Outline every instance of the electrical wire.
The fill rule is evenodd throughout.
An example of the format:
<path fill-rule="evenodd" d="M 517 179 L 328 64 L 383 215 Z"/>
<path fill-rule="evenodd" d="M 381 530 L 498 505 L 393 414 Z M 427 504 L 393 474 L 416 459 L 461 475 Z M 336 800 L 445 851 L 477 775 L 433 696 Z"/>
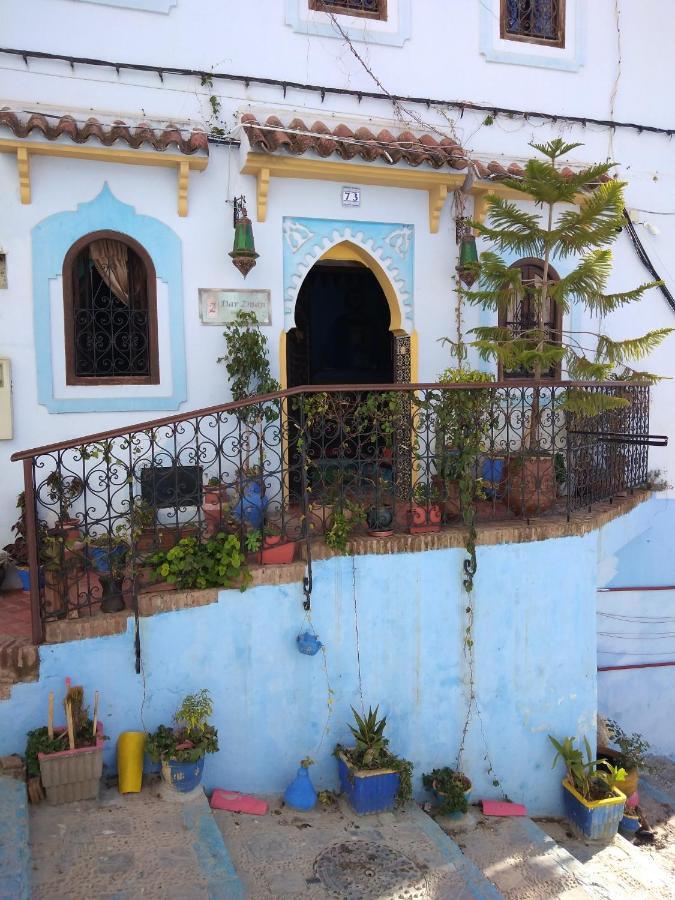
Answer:
<path fill-rule="evenodd" d="M 637 233 L 634 225 L 627 210 L 624 207 L 623 214 L 625 222 L 624 227 L 635 250 L 636 254 L 645 268 L 655 280 L 662 281 Z M 665 284 L 661 284 L 659 288 L 669 305 L 672 311 L 675 312 L 675 298 Z"/>
<path fill-rule="evenodd" d="M 508 117 L 539 118 L 555 123 L 567 123 L 585 126 L 591 124 L 615 129 L 619 128 L 673 137 L 675 128 L 663 128 L 658 126 L 590 117 L 520 109 L 464 101 L 410 96 L 377 91 L 369 91 L 285 80 L 251 75 L 242 75 L 171 66 L 161 66 L 137 63 L 115 62 L 93 57 L 79 57 L 49 52 L 0 47 L 0 53 L 22 57 L 27 67 L 29 59 L 62 61 L 72 65 L 84 65 L 111 68 L 117 71 L 126 70 L 152 72 L 162 79 L 167 75 L 175 75 L 233 81 L 244 84 L 247 88 L 252 84 L 281 87 L 284 93 L 289 89 L 319 93 L 323 100 L 326 95 L 351 96 L 360 101 L 365 99 L 430 106 L 442 106 L 458 110 L 461 114 L 465 111 L 483 112 L 493 116 L 503 115 Z"/>

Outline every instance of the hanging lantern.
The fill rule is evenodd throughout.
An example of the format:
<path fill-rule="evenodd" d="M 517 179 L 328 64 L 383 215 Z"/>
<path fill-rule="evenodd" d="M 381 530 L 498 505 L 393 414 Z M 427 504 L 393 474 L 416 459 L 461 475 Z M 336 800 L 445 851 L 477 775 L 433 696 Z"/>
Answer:
<path fill-rule="evenodd" d="M 234 227 L 235 231 L 233 249 L 229 254 L 235 267 L 240 271 L 244 278 L 256 264 L 257 259 L 259 255 L 255 250 L 254 240 L 251 220 L 248 218 L 245 203 L 245 197 L 243 196 L 234 198 Z"/>
<path fill-rule="evenodd" d="M 463 284 L 468 287 L 472 286 L 478 275 L 478 256 L 475 236 L 470 231 L 465 233 L 461 239 L 459 254 L 459 261 L 456 269 Z"/>

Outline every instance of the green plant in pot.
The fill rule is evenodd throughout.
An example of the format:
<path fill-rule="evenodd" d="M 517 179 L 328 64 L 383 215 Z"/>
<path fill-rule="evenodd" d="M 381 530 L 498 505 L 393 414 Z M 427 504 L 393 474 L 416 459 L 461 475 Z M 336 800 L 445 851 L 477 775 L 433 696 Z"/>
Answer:
<path fill-rule="evenodd" d="M 11 531 L 14 535 L 14 541 L 3 548 L 9 555 L 19 575 L 24 590 L 30 590 L 29 560 L 28 551 L 26 514 L 25 503 L 25 495 L 23 491 L 17 495 L 16 507 L 19 511 L 19 517 L 11 527 Z M 40 547 L 48 537 L 48 528 L 44 521 L 38 520 L 37 525 L 38 554 Z"/>
<path fill-rule="evenodd" d="M 624 769 L 610 764 L 606 760 L 593 758 L 588 740 L 584 738 L 585 760 L 581 749 L 575 746 L 576 739 L 572 736 L 559 741 L 549 735 L 549 739 L 556 751 L 552 767 L 560 760 L 565 765 L 566 775 L 562 783 L 565 813 L 574 830 L 593 840 L 611 840 L 617 831 L 623 815 L 626 797 L 621 788 L 627 774 Z"/>
<path fill-rule="evenodd" d="M 78 520 L 70 516 L 72 504 L 83 494 L 84 484 L 78 476 L 72 475 L 65 475 L 58 469 L 51 472 L 46 479 L 45 483 L 48 489 L 47 494 L 49 500 L 57 505 L 58 511 L 56 526 L 56 530 L 70 538 L 75 539 L 81 536 Z"/>
<path fill-rule="evenodd" d="M 146 751 L 153 761 L 161 763 L 163 780 L 179 793 L 186 793 L 197 788 L 201 782 L 203 771 L 205 755 L 219 751 L 217 729 L 207 721 L 213 714 L 213 702 L 208 689 L 203 689 L 196 693 L 187 695 L 174 715 L 174 726 L 160 725 L 155 732 L 148 734 Z"/>
<path fill-rule="evenodd" d="M 501 315 L 503 321 L 513 321 L 516 309 L 521 311 L 521 322 L 516 328 L 503 325 L 481 326 L 473 329 L 474 345 L 483 359 L 496 361 L 503 373 L 530 380 L 532 385 L 527 407 L 520 454 L 509 462 L 507 477 L 508 504 L 517 515 L 541 512 L 553 504 L 556 494 L 554 447 L 549 446 L 542 424 L 544 414 L 552 421 L 562 412 L 585 417 L 626 406 L 629 401 L 618 393 L 594 392 L 574 389 L 560 390 L 556 401 L 545 384 L 560 373 L 572 379 L 602 381 L 618 376 L 621 380 L 653 381 L 655 376 L 633 369 L 632 363 L 649 355 L 673 329 L 660 328 L 639 336 L 616 341 L 604 333 L 574 330 L 564 325 L 575 304 L 602 322 L 616 310 L 640 299 L 655 281 L 621 293 L 606 292 L 612 266 L 611 246 L 622 229 L 624 204 L 623 183 L 608 176 L 614 163 L 599 163 L 577 172 L 559 166 L 560 159 L 582 145 L 555 139 L 544 144 L 530 144 L 541 156 L 528 160 L 521 178 L 507 178 L 503 183 L 537 208 L 537 212 L 526 211 L 515 201 L 487 195 L 487 223 L 471 222 L 471 226 L 495 249 L 482 253 L 475 267 L 481 278 L 477 289 L 463 292 L 467 301 Z M 562 278 L 553 269 L 555 261 L 573 259 L 575 264 Z M 534 268 L 509 264 L 512 257 L 536 260 Z"/>
<path fill-rule="evenodd" d="M 646 763 L 647 755 L 650 749 L 650 744 L 637 732 L 630 734 L 624 731 L 615 720 L 606 720 L 608 734 L 615 747 L 598 747 L 598 756 L 626 770 L 626 776 L 621 789 L 629 799 L 638 789 L 639 779 L 639 770 L 647 768 Z"/>
<path fill-rule="evenodd" d="M 243 406 L 234 413 L 240 424 L 240 435 L 239 439 L 241 462 L 237 474 L 236 496 L 232 511 L 235 516 L 255 528 L 261 526 L 266 507 L 265 486 L 262 474 L 264 461 L 264 433 L 265 425 L 277 420 L 280 413 L 280 401 L 270 401 L 265 403 L 251 403 Z M 267 339 L 261 332 L 255 313 L 239 310 L 232 322 L 227 325 L 224 332 L 226 354 L 217 361 L 225 363 L 233 401 L 244 402 L 259 396 L 276 392 L 281 388 L 271 374 Z"/>
<path fill-rule="evenodd" d="M 412 795 L 412 778 L 413 764 L 409 761 L 399 757 L 389 750 L 389 741 L 384 735 L 386 717 L 378 718 L 379 707 L 369 709 L 368 714 L 361 717 L 352 706 L 355 724 L 349 726 L 355 744 L 351 747 L 336 745 L 334 753 L 337 758 L 341 788 L 352 808 L 358 814 L 380 812 L 390 809 L 397 803 L 401 805 L 410 800 Z"/>
<path fill-rule="evenodd" d="M 434 793 L 438 801 L 437 814 L 455 817 L 460 817 L 466 813 L 468 808 L 468 802 L 472 784 L 469 778 L 464 774 L 449 767 L 435 768 L 429 773 L 423 774 L 422 781 L 425 788 Z"/>
<path fill-rule="evenodd" d="M 154 567 L 154 575 L 157 580 L 165 581 L 181 589 L 239 586 L 243 592 L 251 581 L 251 575 L 245 564 L 245 556 L 238 536 L 221 532 L 203 541 L 195 537 L 182 538 L 175 546 L 166 551 L 160 551 L 148 558 L 148 563 Z"/>

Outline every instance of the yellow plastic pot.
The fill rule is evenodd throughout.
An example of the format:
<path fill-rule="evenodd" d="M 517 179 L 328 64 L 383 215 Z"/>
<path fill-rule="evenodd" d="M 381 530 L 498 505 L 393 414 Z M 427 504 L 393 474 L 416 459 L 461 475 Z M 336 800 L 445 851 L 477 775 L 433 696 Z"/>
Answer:
<path fill-rule="evenodd" d="M 140 792 L 142 783 L 143 762 L 146 739 L 146 732 L 130 731 L 121 734 L 118 740 L 117 749 L 118 789 L 121 794 Z"/>

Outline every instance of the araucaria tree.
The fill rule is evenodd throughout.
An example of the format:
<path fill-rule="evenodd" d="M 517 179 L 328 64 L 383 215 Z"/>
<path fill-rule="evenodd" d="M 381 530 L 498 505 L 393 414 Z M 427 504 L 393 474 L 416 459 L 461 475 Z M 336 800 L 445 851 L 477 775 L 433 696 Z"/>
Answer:
<path fill-rule="evenodd" d="M 654 381 L 657 377 L 634 368 L 633 363 L 646 357 L 673 329 L 663 328 L 623 340 L 614 340 L 600 330 L 575 331 L 564 327 L 565 318 L 575 304 L 580 304 L 601 326 L 604 318 L 623 306 L 640 300 L 646 291 L 659 282 L 646 283 L 625 292 L 607 294 L 606 289 L 612 266 L 611 246 L 623 226 L 624 183 L 608 177 L 614 163 L 600 163 L 576 173 L 559 167 L 558 160 L 581 145 L 556 139 L 544 144 L 531 144 L 543 157 L 528 160 L 522 178 L 510 178 L 502 182 L 538 208 L 537 213 L 523 209 L 518 202 L 490 195 L 486 224 L 471 223 L 480 235 L 490 241 L 494 249 L 481 254 L 479 266 L 480 281 L 477 289 L 463 293 L 467 301 L 501 313 L 504 321 L 511 319 L 514 308 L 525 303 L 528 310 L 520 329 L 500 325 L 473 328 L 474 345 L 483 359 L 497 361 L 505 372 L 521 372 L 535 381 L 531 414 L 529 450 L 536 449 L 539 402 L 538 381 L 559 368 L 567 379 L 598 381 L 610 379 Z M 568 410 L 590 415 L 625 404 L 625 400 L 604 394 L 567 390 L 564 403 Z M 523 268 L 511 267 L 501 254 L 542 261 L 536 278 L 523 277 Z M 554 260 L 573 258 L 576 265 L 565 275 L 557 279 L 553 271 Z M 558 317 L 551 317 L 551 309 L 557 309 Z"/>

